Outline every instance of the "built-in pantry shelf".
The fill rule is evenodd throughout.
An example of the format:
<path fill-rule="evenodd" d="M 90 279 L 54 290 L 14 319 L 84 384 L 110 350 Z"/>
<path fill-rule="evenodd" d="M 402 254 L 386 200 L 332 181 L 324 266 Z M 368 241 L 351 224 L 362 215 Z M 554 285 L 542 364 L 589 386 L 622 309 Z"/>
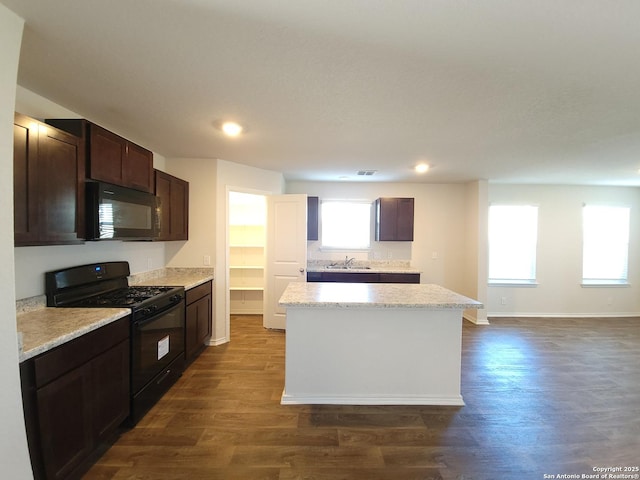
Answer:
<path fill-rule="evenodd" d="M 263 306 L 265 251 L 264 244 L 265 234 L 263 225 L 230 225 L 229 271 L 230 309 L 232 314 L 263 314 Z"/>

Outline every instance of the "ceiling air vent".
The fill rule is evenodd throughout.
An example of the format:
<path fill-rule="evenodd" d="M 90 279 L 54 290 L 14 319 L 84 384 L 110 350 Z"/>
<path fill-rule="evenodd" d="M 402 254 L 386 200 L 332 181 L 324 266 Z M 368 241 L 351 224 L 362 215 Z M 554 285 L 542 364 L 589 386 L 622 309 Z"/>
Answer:
<path fill-rule="evenodd" d="M 357 173 L 358 176 L 370 176 L 374 175 L 377 171 L 378 170 L 361 170 L 357 171 Z"/>

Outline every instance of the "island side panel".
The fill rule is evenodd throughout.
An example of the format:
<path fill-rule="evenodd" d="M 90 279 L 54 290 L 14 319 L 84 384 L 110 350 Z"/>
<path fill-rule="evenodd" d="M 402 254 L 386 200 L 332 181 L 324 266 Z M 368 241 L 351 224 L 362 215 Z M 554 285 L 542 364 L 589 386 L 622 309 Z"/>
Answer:
<path fill-rule="evenodd" d="M 282 404 L 365 404 L 394 405 L 409 404 L 432 405 L 464 405 L 460 390 L 462 309 L 433 310 L 418 308 L 344 308 L 326 307 L 287 307 L 287 318 L 285 388 L 282 398 Z"/>

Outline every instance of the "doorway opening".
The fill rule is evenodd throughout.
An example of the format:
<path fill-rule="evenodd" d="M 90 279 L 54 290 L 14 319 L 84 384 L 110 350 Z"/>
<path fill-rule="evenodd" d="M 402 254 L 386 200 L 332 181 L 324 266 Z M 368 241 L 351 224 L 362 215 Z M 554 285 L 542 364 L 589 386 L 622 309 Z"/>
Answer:
<path fill-rule="evenodd" d="M 228 265 L 229 311 L 231 317 L 238 315 L 264 315 L 265 263 L 266 231 L 266 195 L 234 191 L 229 191 L 229 261 Z"/>

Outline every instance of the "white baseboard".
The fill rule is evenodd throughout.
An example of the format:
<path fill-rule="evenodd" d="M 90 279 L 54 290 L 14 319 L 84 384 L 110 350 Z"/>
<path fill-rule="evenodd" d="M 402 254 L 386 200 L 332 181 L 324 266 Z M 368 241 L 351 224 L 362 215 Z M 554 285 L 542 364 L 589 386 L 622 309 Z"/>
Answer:
<path fill-rule="evenodd" d="M 218 338 L 216 339 L 211 338 L 208 343 L 208 346 L 216 346 L 221 345 L 227 343 L 229 343 L 229 338 L 225 336 L 225 337 Z"/>
<path fill-rule="evenodd" d="M 504 312 L 487 313 L 488 318 L 623 318 L 640 317 L 640 312 L 636 313 L 614 313 L 610 312 L 604 313 L 601 312 L 597 313 L 537 313 L 531 312 L 527 313 L 519 312 L 512 312 L 508 313 Z"/>
<path fill-rule="evenodd" d="M 475 324 L 476 325 L 490 325 L 488 319 L 479 319 L 470 315 L 464 314 L 463 313 L 463 318 L 468 321 Z"/>
<path fill-rule="evenodd" d="M 456 406 L 464 406 L 465 404 L 461 395 L 449 396 L 395 395 L 390 396 L 364 395 L 351 395 L 347 396 L 343 395 L 288 395 L 284 390 L 281 399 L 281 404 L 285 405 L 312 404 L 355 405 L 433 405 Z"/>

